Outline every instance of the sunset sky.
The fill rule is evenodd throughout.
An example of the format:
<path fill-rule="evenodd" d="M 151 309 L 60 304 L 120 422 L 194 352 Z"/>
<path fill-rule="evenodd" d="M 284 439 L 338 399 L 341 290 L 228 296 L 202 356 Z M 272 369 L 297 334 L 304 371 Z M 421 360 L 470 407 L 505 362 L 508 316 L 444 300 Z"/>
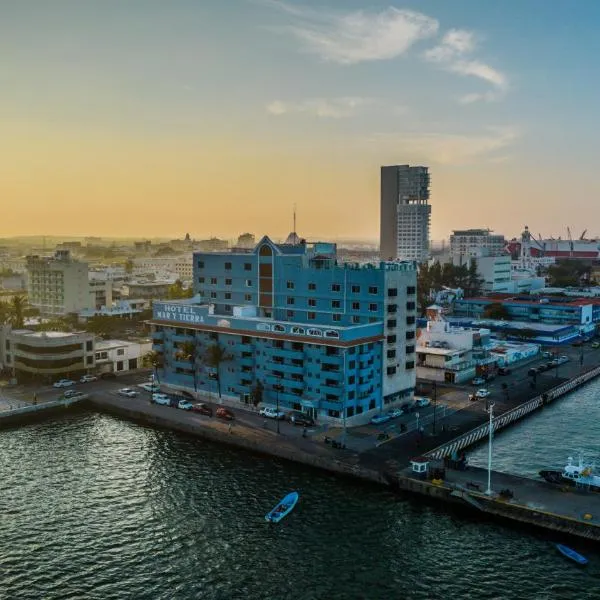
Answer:
<path fill-rule="evenodd" d="M 46 234 L 131 236 L 234 235 L 245 231 L 282 237 L 291 229 L 293 204 L 297 204 L 299 233 L 315 238 L 378 238 L 379 221 L 379 167 L 383 164 L 426 164 L 432 173 L 432 238 L 442 239 L 454 228 L 484 225 L 512 237 L 527 223 L 536 235 L 566 235 L 566 226 L 600 235 L 599 120 L 600 1 L 594 0 L 425 0 L 393 4 L 371 0 L 168 0 L 0 0 L 0 235 Z"/>

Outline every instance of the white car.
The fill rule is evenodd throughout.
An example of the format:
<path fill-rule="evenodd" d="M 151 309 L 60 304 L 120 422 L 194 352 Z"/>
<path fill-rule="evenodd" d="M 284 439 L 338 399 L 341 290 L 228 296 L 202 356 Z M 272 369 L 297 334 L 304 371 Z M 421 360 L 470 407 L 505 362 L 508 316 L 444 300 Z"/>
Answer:
<path fill-rule="evenodd" d="M 480 385 L 485 383 L 485 379 L 481 377 L 476 377 L 472 380 L 472 384 L 475 385 Z"/>
<path fill-rule="evenodd" d="M 484 388 L 477 390 L 476 394 L 475 394 L 477 398 L 484 398 L 489 396 L 490 394 L 490 392 L 486 389 L 482 389 Z"/>
<path fill-rule="evenodd" d="M 67 379 L 61 379 L 59 380 L 53 384 L 53 387 L 56 388 L 69 387 L 75 384 L 75 381 Z"/>
<path fill-rule="evenodd" d="M 429 398 L 425 397 L 415 397 L 415 405 L 422 408 L 425 407 L 429 406 L 431 404 L 431 400 Z"/>
<path fill-rule="evenodd" d="M 78 396 L 83 395 L 83 393 L 79 391 L 70 389 L 64 392 L 63 395 L 64 398 L 70 398 Z"/>
<path fill-rule="evenodd" d="M 388 416 L 392 419 L 402 416 L 403 412 L 403 410 L 399 408 L 394 408 L 389 410 L 388 410 L 386 414 Z"/>
<path fill-rule="evenodd" d="M 148 392 L 158 392 L 161 390 L 160 389 L 159 385 L 155 384 L 146 383 L 140 385 L 141 388 Z"/>
<path fill-rule="evenodd" d="M 130 388 L 123 388 L 119 390 L 118 389 L 118 394 L 123 396 L 130 397 L 136 397 L 138 393 L 134 390 Z"/>
<path fill-rule="evenodd" d="M 259 412 L 260 415 L 267 418 L 277 419 L 281 420 L 285 418 L 285 414 L 282 410 L 277 411 L 277 409 L 272 407 L 263 407 Z"/>
<path fill-rule="evenodd" d="M 193 406 L 193 405 L 190 401 L 186 400 L 180 400 L 178 403 L 178 408 L 184 410 L 191 410 Z"/>
<path fill-rule="evenodd" d="M 171 402 L 169 397 L 165 394 L 161 393 L 154 393 L 152 396 L 152 401 L 157 404 L 169 406 Z"/>
<path fill-rule="evenodd" d="M 93 375 L 85 375 L 80 378 L 80 383 L 84 383 L 96 381 L 98 380 L 98 377 Z"/>

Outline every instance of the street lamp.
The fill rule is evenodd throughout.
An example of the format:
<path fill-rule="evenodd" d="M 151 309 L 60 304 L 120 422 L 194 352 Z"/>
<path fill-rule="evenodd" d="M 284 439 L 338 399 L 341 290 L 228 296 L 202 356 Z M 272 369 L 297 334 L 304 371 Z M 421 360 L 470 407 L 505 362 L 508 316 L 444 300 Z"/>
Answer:
<path fill-rule="evenodd" d="M 494 403 L 490 402 L 488 405 L 487 410 L 489 414 L 489 431 L 488 454 L 488 478 L 486 494 L 490 496 L 493 494 L 491 487 L 491 475 L 492 453 L 493 426 L 493 413 Z"/>
<path fill-rule="evenodd" d="M 437 398 L 437 381 L 433 380 L 433 423 L 432 432 L 434 436 L 436 433 L 436 420 Z"/>
<path fill-rule="evenodd" d="M 277 412 L 276 420 L 277 434 L 280 434 L 280 429 L 279 408 L 279 393 L 280 383 L 278 383 L 275 388 L 276 392 L 276 414 Z M 282 378 L 278 377 L 278 381 L 280 382 Z"/>

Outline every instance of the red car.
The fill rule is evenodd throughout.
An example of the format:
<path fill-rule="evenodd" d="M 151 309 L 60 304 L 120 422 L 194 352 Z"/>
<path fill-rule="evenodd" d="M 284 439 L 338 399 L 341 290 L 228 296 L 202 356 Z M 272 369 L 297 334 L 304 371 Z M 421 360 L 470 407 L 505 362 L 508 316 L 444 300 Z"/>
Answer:
<path fill-rule="evenodd" d="M 204 415 L 212 417 L 213 413 L 212 408 L 206 404 L 202 403 L 196 403 L 198 404 L 194 404 L 191 410 L 195 412 L 197 412 Z"/>
<path fill-rule="evenodd" d="M 216 414 L 217 417 L 220 418 L 227 420 L 232 420 L 235 418 L 234 413 L 230 410 L 226 408 L 222 407 L 221 407 L 217 409 Z"/>

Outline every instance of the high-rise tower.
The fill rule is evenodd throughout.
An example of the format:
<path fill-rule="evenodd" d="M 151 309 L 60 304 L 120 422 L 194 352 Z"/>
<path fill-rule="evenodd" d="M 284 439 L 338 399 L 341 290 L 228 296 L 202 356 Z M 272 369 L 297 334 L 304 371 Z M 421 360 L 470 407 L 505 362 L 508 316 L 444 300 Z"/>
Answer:
<path fill-rule="evenodd" d="M 429 189 L 430 181 L 428 167 L 403 165 L 381 166 L 380 243 L 380 252 L 382 259 L 386 260 L 398 258 L 414 260 L 421 262 L 429 257 L 429 231 L 431 208 L 428 202 L 430 195 Z"/>

